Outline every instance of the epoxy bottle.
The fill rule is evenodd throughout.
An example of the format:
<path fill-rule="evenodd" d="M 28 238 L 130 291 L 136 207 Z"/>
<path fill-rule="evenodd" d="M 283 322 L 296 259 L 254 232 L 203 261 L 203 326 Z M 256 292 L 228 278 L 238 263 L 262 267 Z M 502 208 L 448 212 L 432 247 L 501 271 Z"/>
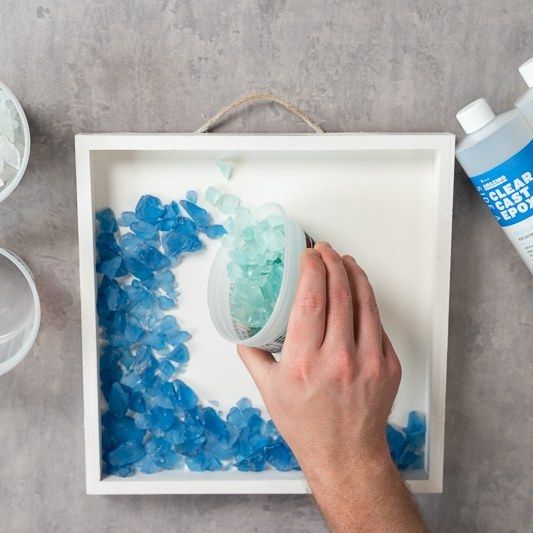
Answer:
<path fill-rule="evenodd" d="M 457 118 L 467 135 L 456 147 L 456 157 L 500 225 L 511 241 L 532 274 L 533 274 L 533 131 L 519 111 L 515 109 L 496 116 L 484 98 L 480 98 L 469 104 L 457 113 Z"/>
<path fill-rule="evenodd" d="M 515 106 L 522 114 L 532 129 L 533 131 L 533 57 L 519 67 L 519 71 L 528 87 L 528 88 L 515 102 Z"/>

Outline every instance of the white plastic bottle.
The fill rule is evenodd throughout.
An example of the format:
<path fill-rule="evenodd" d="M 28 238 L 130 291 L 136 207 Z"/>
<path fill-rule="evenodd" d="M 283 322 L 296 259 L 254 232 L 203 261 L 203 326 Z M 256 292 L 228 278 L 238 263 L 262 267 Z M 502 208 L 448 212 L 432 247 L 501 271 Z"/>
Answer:
<path fill-rule="evenodd" d="M 533 131 L 533 57 L 519 67 L 519 71 L 527 85 L 528 89 L 515 101 L 515 106 L 522 114 L 532 129 Z"/>
<path fill-rule="evenodd" d="M 456 147 L 456 156 L 463 168 L 524 261 L 529 270 L 533 273 L 533 131 L 517 109 L 496 116 L 484 98 L 480 98 L 469 104 L 457 113 L 457 118 L 467 135 Z"/>

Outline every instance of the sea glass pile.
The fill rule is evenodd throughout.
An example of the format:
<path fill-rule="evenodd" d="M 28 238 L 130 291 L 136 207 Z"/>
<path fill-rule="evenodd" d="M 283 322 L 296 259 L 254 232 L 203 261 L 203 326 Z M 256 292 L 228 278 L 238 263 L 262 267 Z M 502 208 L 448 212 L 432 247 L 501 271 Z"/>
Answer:
<path fill-rule="evenodd" d="M 210 214 L 196 203 L 197 195 L 190 190 L 185 200 L 164 205 L 155 196 L 142 196 L 133 212 L 124 212 L 117 221 L 111 209 L 100 210 L 96 216 L 98 223 L 97 245 L 98 255 L 97 271 L 102 274 L 99 285 L 97 308 L 102 341 L 100 363 L 101 387 L 109 409 L 102 416 L 102 444 L 106 473 L 129 477 L 137 470 L 147 473 L 186 466 L 193 471 L 218 470 L 235 467 L 243 471 L 264 469 L 269 465 L 280 470 L 298 469 L 298 463 L 270 420 L 266 422 L 247 399 L 242 399 L 224 416 L 213 408 L 203 406 L 194 391 L 177 377 L 185 370 L 190 355 L 186 345 L 191 335 L 180 328 L 175 318 L 165 312 L 176 307 L 178 294 L 176 281 L 172 269 L 189 254 L 199 252 L 204 246 L 201 234 L 216 238 L 226 233 L 223 226 L 212 223 Z"/>
<path fill-rule="evenodd" d="M 214 224 L 210 214 L 198 204 L 197 194 L 190 190 L 184 200 L 163 205 L 159 199 L 149 195 L 141 197 L 134 211 L 123 212 L 117 221 L 112 209 L 103 209 L 96 214 L 99 282 L 97 308 L 101 337 L 100 370 L 101 388 L 108 408 L 102 415 L 102 449 L 105 471 L 110 475 L 131 476 L 137 471 L 149 474 L 168 469 L 185 468 L 195 471 L 214 471 L 236 468 L 242 471 L 257 471 L 273 468 L 283 471 L 300 469 L 296 459 L 270 420 L 266 421 L 248 399 L 243 398 L 226 413 L 204 405 L 193 390 L 182 380 L 190 355 L 187 346 L 191 334 L 181 329 L 175 317 L 167 312 L 177 307 L 178 288 L 174 273 L 179 263 L 192 253 L 198 253 L 206 246 L 203 235 L 212 238 L 222 237 L 239 223 L 239 200 L 235 197 L 219 202 L 225 196 L 219 193 L 217 201 L 223 211 L 234 216 L 223 225 Z M 401 469 L 421 466 L 426 423 L 417 413 L 410 413 L 407 428 L 387 427 L 392 457 Z"/>
<path fill-rule="evenodd" d="M 12 103 L 11 97 L 0 87 L 0 189 L 15 175 L 21 164 L 23 149 L 23 134 L 18 113 Z"/>
<path fill-rule="evenodd" d="M 257 220 L 248 209 L 239 206 L 239 202 L 234 200 L 234 196 L 221 194 L 212 187 L 207 190 L 207 200 L 224 211 L 233 215 L 226 225 L 227 232 L 222 241 L 231 259 L 227 267 L 227 274 L 231 280 L 230 309 L 233 319 L 238 322 L 242 331 L 246 331 L 250 338 L 262 329 L 271 316 L 279 294 L 282 281 L 285 239 L 283 218 L 279 216 L 271 216 Z"/>

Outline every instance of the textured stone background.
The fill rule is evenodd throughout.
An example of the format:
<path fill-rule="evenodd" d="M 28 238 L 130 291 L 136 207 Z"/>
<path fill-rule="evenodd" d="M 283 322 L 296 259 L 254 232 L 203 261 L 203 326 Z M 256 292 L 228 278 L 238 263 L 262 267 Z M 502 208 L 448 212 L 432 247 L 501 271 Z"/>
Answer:
<path fill-rule="evenodd" d="M 309 496 L 87 497 L 84 492 L 81 368 L 74 154 L 74 134 L 81 132 L 189 132 L 209 114 L 236 97 L 256 89 L 269 89 L 300 105 L 328 131 L 460 131 L 453 115 L 462 105 L 483 94 L 498 111 L 506 110 L 523 88 L 515 68 L 533 54 L 532 1 L 474 0 L 293 1 L 75 0 L 1 0 L 0 5 L 0 78 L 15 91 L 27 112 L 34 141 L 29 169 L 20 187 L 0 208 L 0 245 L 24 256 L 35 274 L 43 303 L 43 323 L 36 347 L 23 364 L 0 380 L 0 532 L 262 531 L 324 531 L 324 525 Z M 458 168 L 455 185 L 444 493 L 418 498 L 433 531 L 530 531 L 532 512 L 532 346 L 533 280 Z M 220 131 L 305 132 L 299 121 L 284 111 L 264 104 L 236 115 Z"/>

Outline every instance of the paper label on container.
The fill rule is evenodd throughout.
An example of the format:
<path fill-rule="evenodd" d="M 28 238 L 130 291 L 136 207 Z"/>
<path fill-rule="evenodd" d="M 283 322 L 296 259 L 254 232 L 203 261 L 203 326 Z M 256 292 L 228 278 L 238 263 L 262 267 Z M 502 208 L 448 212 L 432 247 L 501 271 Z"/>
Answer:
<path fill-rule="evenodd" d="M 504 162 L 485 173 L 470 178 L 485 202 L 491 210 L 493 215 L 502 227 L 512 226 L 533 216 L 533 139 L 528 145 Z"/>

